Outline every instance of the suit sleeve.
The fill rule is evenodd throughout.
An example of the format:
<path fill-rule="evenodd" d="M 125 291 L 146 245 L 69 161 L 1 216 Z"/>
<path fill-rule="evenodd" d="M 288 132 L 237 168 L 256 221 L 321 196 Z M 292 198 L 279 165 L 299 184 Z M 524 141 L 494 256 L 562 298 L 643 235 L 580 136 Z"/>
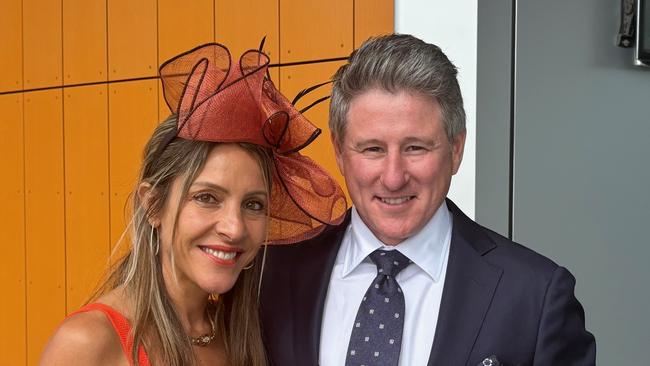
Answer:
<path fill-rule="evenodd" d="M 595 365 L 596 347 L 594 336 L 585 329 L 585 321 L 584 310 L 574 295 L 575 279 L 564 267 L 557 267 L 547 288 L 539 326 L 534 361 L 534 366 L 564 365 L 569 366 L 590 366 Z"/>

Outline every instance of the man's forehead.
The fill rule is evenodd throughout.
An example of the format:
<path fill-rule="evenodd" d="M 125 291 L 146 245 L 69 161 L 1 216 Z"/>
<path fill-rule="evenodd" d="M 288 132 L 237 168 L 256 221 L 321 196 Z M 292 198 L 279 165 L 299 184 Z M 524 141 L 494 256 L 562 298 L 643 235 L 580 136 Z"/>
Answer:
<path fill-rule="evenodd" d="M 394 100 L 385 96 L 377 98 L 370 97 L 361 100 L 348 111 L 346 130 L 359 134 L 368 136 L 379 133 L 387 133 L 398 134 L 404 138 L 418 139 L 425 133 L 430 135 L 438 131 L 444 124 L 441 117 L 440 108 L 426 100 L 421 99 L 415 100 L 406 95 L 396 96 Z"/>
<path fill-rule="evenodd" d="M 346 124 L 350 124 L 351 120 L 364 120 L 371 117 L 376 118 L 392 118 L 396 120 L 400 120 L 406 117 L 405 114 L 424 114 L 422 118 L 427 119 L 435 123 L 437 119 L 442 119 L 443 115 L 441 107 L 437 100 L 420 92 L 408 90 L 389 91 L 377 88 L 368 90 L 354 97 L 351 101 L 346 112 Z"/>

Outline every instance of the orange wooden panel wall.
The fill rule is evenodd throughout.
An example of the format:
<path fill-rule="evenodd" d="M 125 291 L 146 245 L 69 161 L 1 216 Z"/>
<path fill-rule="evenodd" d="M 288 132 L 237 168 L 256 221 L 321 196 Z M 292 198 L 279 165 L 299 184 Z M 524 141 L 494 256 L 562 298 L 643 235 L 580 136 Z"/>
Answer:
<path fill-rule="evenodd" d="M 158 43 L 159 51 L 158 64 L 182 52 L 184 52 L 198 45 L 214 41 L 214 5 L 213 0 L 158 0 Z"/>
<path fill-rule="evenodd" d="M 68 88 L 64 91 L 64 139 L 65 175 L 66 269 L 66 295 L 67 311 L 71 312 L 83 305 L 101 277 L 108 262 L 109 247 L 109 197 L 107 84 L 100 84 L 86 87 Z"/>
<path fill-rule="evenodd" d="M 277 61 L 279 48 L 279 15 L 278 0 L 243 0 L 239 1 L 223 1 L 217 2 L 215 10 L 216 17 L 215 26 L 216 40 L 228 46 L 233 55 L 239 55 L 250 48 L 256 49 L 263 37 L 266 37 L 264 49 L 270 58 Z"/>
<path fill-rule="evenodd" d="M 25 327 L 26 322 L 25 303 L 25 261 L 24 188 L 23 146 L 24 142 L 23 127 L 23 97 L 21 93 L 0 96 L 0 111 L 3 111 L 3 119 L 0 125 L 0 155 L 3 159 L 3 177 L 0 181 L 0 222 L 3 226 L 0 232 L 0 242 L 3 246 L 4 260 L 0 270 L 0 281 L 3 299 L 0 303 L 0 334 L 0 354 L 7 365 L 24 365 L 26 356 Z"/>
<path fill-rule="evenodd" d="M 25 176 L 26 198 L 25 203 L 27 296 L 26 300 L 27 320 L 27 359 L 29 366 L 36 363 L 46 341 L 66 313 L 65 304 L 66 293 L 65 262 L 64 183 L 64 171 L 62 89 L 46 90 L 24 94 L 25 164 Z"/>
<path fill-rule="evenodd" d="M 178 53 L 203 43 L 216 41 L 227 45 L 236 59 L 246 49 L 257 48 L 262 37 L 266 36 L 265 51 L 277 66 L 270 69 L 270 75 L 278 87 L 290 98 L 304 88 L 329 79 L 341 62 L 326 62 L 327 59 L 345 57 L 368 36 L 392 32 L 393 26 L 393 0 L 333 0 L 326 2 L 311 0 L 90 0 L 1 0 L 0 5 L 0 111 L 0 156 L 6 157 L 3 178 L 0 182 L 0 241 L 5 244 L 6 263 L 0 270 L 0 292 L 4 295 L 0 307 L 0 365 L 36 365 L 46 341 L 63 318 L 85 301 L 105 269 L 112 251 L 125 230 L 129 214 L 127 200 L 136 180 L 144 144 L 157 123 L 169 115 L 156 75 L 159 64 Z M 328 103 L 324 102 L 307 112 L 307 117 L 323 131 L 321 137 L 304 150 L 343 182 L 336 167 L 327 126 Z M 330 92 L 327 86 L 305 97 L 298 106 L 304 106 Z M 129 246 L 127 235 L 118 252 Z M 303 65 L 282 65 L 306 61 L 317 62 Z"/>
<path fill-rule="evenodd" d="M 152 76 L 156 75 L 157 67 L 157 5 L 156 0 L 109 0 L 108 5 L 108 64 L 109 80 L 116 80 Z"/>
<path fill-rule="evenodd" d="M 62 85 L 62 31 L 61 0 L 23 0 L 23 61 L 24 85 L 25 89 L 39 88 L 58 85 Z"/>
<path fill-rule="evenodd" d="M 159 65 L 180 53 L 191 49 L 199 45 L 214 41 L 214 13 L 215 4 L 213 0 L 197 0 L 193 1 L 177 0 L 158 0 L 158 23 L 159 27 L 158 48 L 158 65 Z M 170 114 L 160 87 L 159 94 L 159 120 L 165 119 Z"/>
<path fill-rule="evenodd" d="M 22 47 L 22 0 L 4 0 L 0 2 L 0 56 L 0 70 L 2 70 L 2 77 L 0 77 L 0 92 L 14 90 L 22 89 L 22 72 L 23 68 Z"/>
<path fill-rule="evenodd" d="M 262 39 L 266 37 L 264 49 L 274 63 L 279 63 L 279 47 L 280 43 L 279 34 L 279 0 L 241 0 L 237 1 L 217 1 L 215 5 L 215 29 L 216 41 L 228 46 L 233 57 L 238 57 L 245 51 L 251 49 L 257 49 Z M 275 83 L 279 80 L 278 68 L 270 69 L 271 78 Z"/>
<path fill-rule="evenodd" d="M 152 80 L 110 84 L 109 89 L 109 144 L 110 156 L 109 160 L 110 178 L 110 242 L 113 247 L 125 230 L 129 211 L 127 203 L 127 199 L 134 188 L 142 157 L 143 147 L 157 123 L 158 116 L 157 91 L 157 81 Z M 121 243 L 125 245 L 129 243 Z"/>
<path fill-rule="evenodd" d="M 327 1 L 315 0 L 280 0 L 280 41 L 281 45 L 280 60 L 284 63 L 305 60 L 313 60 L 347 56 L 353 49 L 353 1 L 345 0 L 331 0 Z"/>
<path fill-rule="evenodd" d="M 393 0 L 354 0 L 354 20 L 355 24 L 354 35 L 354 47 L 357 48 L 366 40 L 372 36 L 394 33 L 394 11 Z"/>
<path fill-rule="evenodd" d="M 103 81 L 107 79 L 106 18 L 106 0 L 63 0 L 63 68 L 65 84 L 73 84 Z"/>

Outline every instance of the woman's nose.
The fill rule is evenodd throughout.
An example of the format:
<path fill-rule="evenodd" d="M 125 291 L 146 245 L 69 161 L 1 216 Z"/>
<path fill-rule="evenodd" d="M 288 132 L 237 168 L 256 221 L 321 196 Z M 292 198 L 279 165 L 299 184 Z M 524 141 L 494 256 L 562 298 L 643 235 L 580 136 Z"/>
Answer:
<path fill-rule="evenodd" d="M 220 216 L 215 224 L 215 230 L 219 236 L 228 242 L 236 242 L 245 237 L 246 233 L 246 226 L 245 226 L 240 207 L 228 207 L 236 205 L 227 205 L 221 212 Z"/>

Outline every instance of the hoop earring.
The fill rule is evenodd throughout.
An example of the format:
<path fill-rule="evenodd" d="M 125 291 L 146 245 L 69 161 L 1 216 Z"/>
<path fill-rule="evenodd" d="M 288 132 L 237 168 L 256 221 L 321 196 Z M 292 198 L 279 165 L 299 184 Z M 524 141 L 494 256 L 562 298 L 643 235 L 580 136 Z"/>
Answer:
<path fill-rule="evenodd" d="M 248 270 L 254 267 L 255 263 L 255 260 L 253 260 L 248 266 L 244 267 L 243 266 L 243 270 Z"/>
<path fill-rule="evenodd" d="M 155 245 L 153 240 L 155 227 L 151 226 L 150 237 L 150 245 L 153 247 L 154 255 L 157 256 L 159 252 L 160 246 L 158 233 L 156 233 L 156 238 Z"/>
<path fill-rule="evenodd" d="M 260 272 L 259 277 L 257 292 L 257 298 L 259 301 L 261 290 L 263 277 L 265 266 L 267 251 L 268 245 L 265 244 L 264 247 Z"/>

